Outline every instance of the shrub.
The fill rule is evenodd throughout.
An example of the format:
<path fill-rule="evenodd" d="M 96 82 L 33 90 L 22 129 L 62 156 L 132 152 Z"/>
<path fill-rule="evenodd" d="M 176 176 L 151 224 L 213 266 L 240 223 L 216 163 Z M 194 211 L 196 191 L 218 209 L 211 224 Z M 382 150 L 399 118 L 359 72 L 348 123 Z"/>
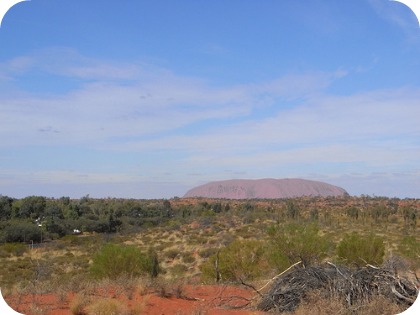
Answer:
<path fill-rule="evenodd" d="M 353 233 L 345 235 L 338 245 L 337 250 L 338 257 L 343 260 L 346 264 L 351 265 L 361 266 L 367 264 L 379 265 L 382 264 L 385 251 L 385 247 L 384 242 L 382 237 L 376 236 L 372 234 L 366 236 L 362 236 L 354 232 Z"/>
<path fill-rule="evenodd" d="M 207 258 L 215 254 L 216 254 L 217 250 L 217 248 L 211 247 L 207 248 L 205 248 L 199 251 L 198 253 L 201 258 Z"/>
<path fill-rule="evenodd" d="M 8 254 L 8 255 L 21 256 L 26 252 L 28 251 L 28 246 L 24 244 L 18 243 L 7 243 L 0 246 L 0 252 L 4 252 Z"/>
<path fill-rule="evenodd" d="M 184 290 L 184 284 L 182 280 L 181 281 L 177 279 L 161 279 L 154 281 L 150 286 L 150 287 L 156 295 L 162 298 L 170 298 L 174 297 L 179 298 L 183 298 L 185 297 Z"/>
<path fill-rule="evenodd" d="M 125 305 L 120 301 L 113 299 L 108 298 L 106 299 L 99 299 L 95 301 L 91 304 L 86 307 L 87 313 L 89 315 L 130 315 L 129 311 Z"/>
<path fill-rule="evenodd" d="M 179 263 L 180 264 L 176 264 L 171 268 L 171 272 L 175 277 L 179 277 L 185 275 L 185 274 L 188 270 L 188 268 L 185 264 Z"/>
<path fill-rule="evenodd" d="M 34 224 L 30 222 L 18 221 L 12 221 L 4 230 L 4 237 L 6 242 L 31 242 L 29 241 L 40 242 L 41 240 L 41 231 L 40 227 L 39 227 Z"/>
<path fill-rule="evenodd" d="M 182 259 L 184 263 L 190 264 L 195 262 L 196 260 L 192 253 L 185 253 L 182 255 Z"/>
<path fill-rule="evenodd" d="M 248 240 L 244 241 L 235 241 L 226 247 L 223 248 L 215 254 L 213 255 L 201 266 L 202 276 L 204 280 L 213 280 L 236 281 L 240 282 L 254 279 L 260 276 L 265 268 L 266 263 L 265 258 L 265 249 L 262 242 L 253 240 Z"/>
<path fill-rule="evenodd" d="M 401 254 L 407 258 L 409 258 L 412 263 L 412 268 L 416 268 L 420 266 L 420 242 L 416 240 L 417 239 L 413 236 L 405 236 L 400 242 L 398 246 L 398 250 Z"/>
<path fill-rule="evenodd" d="M 319 235 L 319 231 L 316 224 L 297 224 L 293 223 L 282 227 L 271 227 L 268 232 L 270 240 L 269 262 L 280 272 L 284 270 L 296 262 L 301 261 L 306 266 L 313 264 L 317 262 L 326 256 L 331 244 L 325 237 Z"/>
<path fill-rule="evenodd" d="M 134 277 L 148 274 L 152 275 L 154 271 L 154 264 L 156 264 L 155 257 L 151 257 L 142 253 L 137 247 L 131 246 L 111 244 L 107 244 L 99 250 L 93 258 L 93 262 L 90 271 L 95 278 L 110 278 L 114 279 L 120 276 L 132 276 Z"/>
<path fill-rule="evenodd" d="M 420 242 L 416 240 L 417 239 L 413 236 L 405 236 L 401 241 L 398 247 L 399 252 L 408 258 L 420 258 Z"/>
<path fill-rule="evenodd" d="M 69 305 L 70 310 L 72 315 L 85 315 L 84 308 L 87 304 L 88 302 L 88 298 L 84 295 L 80 294 L 76 294 L 71 301 Z"/>
<path fill-rule="evenodd" d="M 173 260 L 178 256 L 179 252 L 179 250 L 177 249 L 170 249 L 166 251 L 164 255 L 165 255 L 165 257 L 171 260 Z"/>

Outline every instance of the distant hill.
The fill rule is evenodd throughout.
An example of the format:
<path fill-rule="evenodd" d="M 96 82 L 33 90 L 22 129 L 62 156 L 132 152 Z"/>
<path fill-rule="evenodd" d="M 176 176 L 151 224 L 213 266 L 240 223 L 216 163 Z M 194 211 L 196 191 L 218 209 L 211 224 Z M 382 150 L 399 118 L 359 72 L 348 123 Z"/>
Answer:
<path fill-rule="evenodd" d="M 255 180 L 239 179 L 212 182 L 190 189 L 184 196 L 185 198 L 190 197 L 222 198 L 229 199 L 267 199 L 288 198 L 306 196 L 344 196 L 349 194 L 345 190 L 339 187 L 322 182 L 302 179 L 259 179 Z"/>

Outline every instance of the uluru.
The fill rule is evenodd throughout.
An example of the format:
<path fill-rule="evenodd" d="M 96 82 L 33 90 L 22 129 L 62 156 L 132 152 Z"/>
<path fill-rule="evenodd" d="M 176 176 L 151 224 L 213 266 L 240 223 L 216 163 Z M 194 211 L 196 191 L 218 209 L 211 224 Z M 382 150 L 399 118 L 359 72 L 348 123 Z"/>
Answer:
<path fill-rule="evenodd" d="M 211 182 L 191 189 L 184 195 L 184 198 L 198 197 L 228 199 L 270 199 L 289 198 L 307 196 L 320 196 L 324 197 L 331 196 L 345 196 L 349 194 L 342 188 L 333 185 L 318 181 L 299 179 L 276 179 L 268 178 L 266 179 L 237 179 Z"/>

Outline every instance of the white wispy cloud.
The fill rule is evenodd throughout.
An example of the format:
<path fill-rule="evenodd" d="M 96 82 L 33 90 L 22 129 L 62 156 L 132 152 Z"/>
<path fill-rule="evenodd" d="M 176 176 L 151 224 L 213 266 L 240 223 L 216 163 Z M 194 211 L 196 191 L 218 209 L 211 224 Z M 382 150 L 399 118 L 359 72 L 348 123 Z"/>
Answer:
<path fill-rule="evenodd" d="M 49 51 L 40 56 L 20 57 L 28 61 L 16 71 L 12 71 L 15 59 L 0 67 L 0 71 L 10 76 L 19 76 L 22 72 L 37 68 L 41 71 L 54 71 L 56 75 L 75 77 L 85 79 L 78 88 L 63 94 L 27 95 L 9 98 L 5 94 L 0 100 L 1 119 L 0 135 L 7 139 L 7 135 L 14 134 L 14 139 L 9 141 L 5 140 L 2 145 L 20 144 L 65 143 L 105 141 L 111 137 L 139 137 L 156 133 L 168 132 L 205 120 L 245 117 L 258 107 L 272 106 L 278 98 L 286 100 L 304 96 L 324 88 L 343 73 L 319 73 L 289 76 L 268 82 L 222 87 L 216 87 L 198 78 L 178 76 L 165 69 L 146 70 L 136 64 L 119 66 L 97 61 L 91 61 L 72 52 L 65 52 L 63 64 L 58 64 L 59 58 Z M 46 136 L 47 131 L 54 131 L 50 135 Z M 43 131 L 42 135 L 36 131 Z"/>
<path fill-rule="evenodd" d="M 329 173 L 337 183 L 354 182 L 357 176 L 347 177 L 343 175 L 359 172 L 370 173 L 384 171 L 386 179 L 399 178 L 405 172 L 419 169 L 420 109 L 420 88 L 406 87 L 336 95 L 329 92 L 329 87 L 342 77 L 353 75 L 344 70 L 286 75 L 272 80 L 238 85 L 216 86 L 204 79 L 179 75 L 165 68 L 138 63 L 117 63 L 87 58 L 71 50 L 49 50 L 16 58 L 0 65 L 0 77 L 12 82 L 31 71 L 46 72 L 55 76 L 78 79 L 78 84 L 61 93 L 52 91 L 34 94 L 24 90 L 20 95 L 4 93 L 0 96 L 0 149 L 4 152 L 14 147 L 35 146 L 84 146 L 103 152 L 128 152 L 142 155 L 152 152 L 171 152 L 170 157 L 146 165 L 141 172 L 89 172 L 49 169 L 35 171 L 30 174 L 16 170 L 2 170 L 0 184 L 5 187 L 12 182 L 32 181 L 46 184 L 63 182 L 69 185 L 118 183 L 122 185 L 171 178 L 167 173 L 175 171 L 178 183 L 226 178 L 239 174 L 257 177 L 263 176 L 276 177 L 310 174 L 312 170 L 323 169 L 322 164 L 331 163 Z M 418 181 L 418 172 L 411 176 L 410 182 Z M 341 178 L 332 176 L 341 167 Z M 370 177 L 366 177 L 366 182 L 372 182 Z"/>

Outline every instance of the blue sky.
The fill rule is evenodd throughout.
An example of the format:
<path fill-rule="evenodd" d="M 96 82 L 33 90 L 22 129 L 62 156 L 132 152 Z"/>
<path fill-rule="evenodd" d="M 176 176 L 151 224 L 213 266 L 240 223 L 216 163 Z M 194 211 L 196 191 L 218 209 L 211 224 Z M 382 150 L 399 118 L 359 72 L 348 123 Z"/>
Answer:
<path fill-rule="evenodd" d="M 178 1 L 148 0 L 101 1 L 97 0 L 32 0 L 16 4 L 5 16 L 0 27 L 0 194 L 18 197 L 32 195 L 81 197 L 87 194 L 94 197 L 168 198 L 183 195 L 189 188 L 210 181 L 237 178 L 303 178 L 323 181 L 343 187 L 352 195 L 370 195 L 420 198 L 420 28 L 415 15 L 403 4 L 386 0 L 182 0 Z"/>

